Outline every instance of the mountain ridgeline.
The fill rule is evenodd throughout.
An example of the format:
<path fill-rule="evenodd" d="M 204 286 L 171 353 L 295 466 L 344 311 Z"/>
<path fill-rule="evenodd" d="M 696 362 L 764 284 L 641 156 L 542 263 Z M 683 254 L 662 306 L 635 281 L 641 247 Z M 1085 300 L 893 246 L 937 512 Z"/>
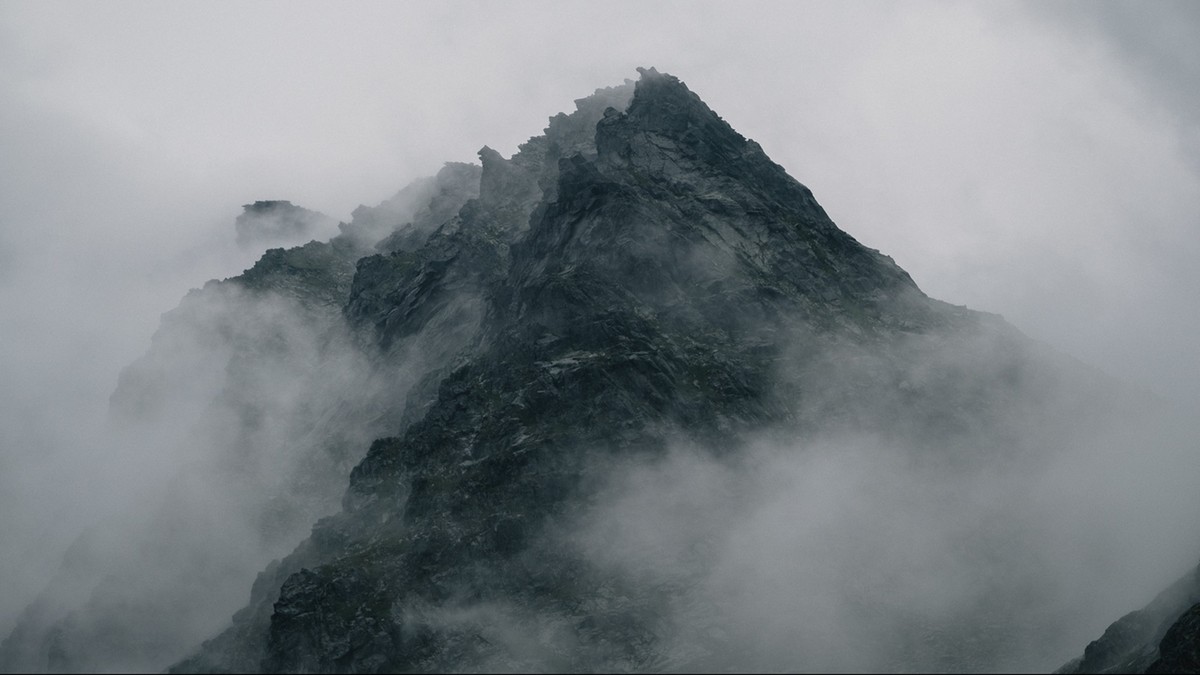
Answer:
<path fill-rule="evenodd" d="M 1124 563 L 1088 548 L 1089 568 L 1065 535 L 1085 526 L 1046 515 L 1070 489 L 1053 481 L 1104 450 L 1132 443 L 1152 405 L 1101 373 L 1030 340 L 998 317 L 928 298 L 892 259 L 840 231 L 807 189 L 670 75 L 639 68 L 640 78 L 581 99 L 509 159 L 484 146 L 479 165 L 453 163 L 374 208 L 360 207 L 329 241 L 269 251 L 246 273 L 196 290 L 166 316 L 148 354 L 124 370 L 111 402 L 117 438 L 169 448 L 181 459 L 177 477 L 115 545 L 102 524 L 80 537 L 60 575 L 24 614 L 0 651 L 4 669 L 364 672 L 479 670 L 1052 670 L 1095 635 L 1090 612 L 1109 611 L 1092 584 Z M 272 236 L 328 221 L 286 201 L 246 207 Z M 1187 640 L 1168 620 L 1188 607 L 1172 605 L 1145 638 Z M 253 242 L 250 215 L 239 221 L 239 237 Z"/>

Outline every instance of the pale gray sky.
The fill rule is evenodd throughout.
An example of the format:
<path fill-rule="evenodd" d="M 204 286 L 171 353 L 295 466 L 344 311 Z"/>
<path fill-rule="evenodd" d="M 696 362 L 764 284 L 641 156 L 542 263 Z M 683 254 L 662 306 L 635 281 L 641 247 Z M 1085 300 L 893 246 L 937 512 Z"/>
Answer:
<path fill-rule="evenodd" d="M 239 205 L 258 199 L 286 199 L 344 220 L 358 203 L 377 204 L 414 177 L 435 172 L 445 160 L 470 161 L 485 143 L 507 155 L 574 99 L 636 75 L 635 66 L 652 66 L 680 77 L 730 123 L 811 188 L 840 227 L 896 259 L 931 296 L 1003 315 L 1029 335 L 1188 406 L 1200 405 L 1200 301 L 1200 100 L 1200 14 L 1195 3 L 828 3 L 488 3 L 482 2 L 372 3 L 65 3 L 0 1 L 0 438 L 0 469 L 9 474 L 6 502 L 33 499 L 38 480 L 82 461 L 79 438 L 69 427 L 100 419 L 119 369 L 145 350 L 160 315 L 207 278 L 234 275 L 254 260 L 232 245 Z"/>

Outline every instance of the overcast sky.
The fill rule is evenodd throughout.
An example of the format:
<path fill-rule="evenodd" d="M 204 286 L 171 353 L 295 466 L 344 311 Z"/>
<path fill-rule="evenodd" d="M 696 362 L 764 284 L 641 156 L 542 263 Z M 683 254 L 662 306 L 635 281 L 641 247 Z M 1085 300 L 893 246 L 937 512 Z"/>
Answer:
<path fill-rule="evenodd" d="M 63 3 L 1 1 L 0 7 L 0 464 L 13 490 L 19 476 L 79 462 L 70 426 L 100 418 L 120 368 L 145 351 L 160 315 L 205 279 L 236 274 L 254 259 L 232 245 L 239 206 L 256 199 L 286 199 L 345 220 L 358 203 L 377 204 L 415 177 L 434 173 L 444 161 L 471 161 L 484 143 L 507 154 L 594 88 L 620 83 L 644 64 L 675 75 L 814 192 L 836 223 L 866 244 L 894 257 L 930 296 L 1003 315 L 1028 334 L 1186 406 L 1200 404 L 1200 265 L 1200 3 L 1079 4 L 851 3 L 225 3 Z"/>

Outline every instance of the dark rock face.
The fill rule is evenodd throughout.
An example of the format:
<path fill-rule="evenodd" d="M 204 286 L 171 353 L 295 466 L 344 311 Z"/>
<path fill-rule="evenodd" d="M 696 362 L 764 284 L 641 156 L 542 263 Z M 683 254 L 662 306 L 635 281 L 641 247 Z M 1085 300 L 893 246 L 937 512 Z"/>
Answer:
<path fill-rule="evenodd" d="M 1200 567 L 1197 567 L 1159 595 L 1143 609 L 1131 612 L 1110 625 L 1100 638 L 1087 645 L 1082 656 L 1065 665 L 1056 672 L 1063 673 L 1200 673 Z"/>
<path fill-rule="evenodd" d="M 149 354 L 124 373 L 112 403 L 117 416 L 157 418 L 199 400 L 201 428 L 224 430 L 200 444 L 211 467 L 191 480 L 226 480 L 255 536 L 256 576 L 248 603 L 221 626 L 211 621 L 165 630 L 160 647 L 144 650 L 134 665 L 184 672 L 724 669 L 797 666 L 871 670 L 998 669 L 1004 652 L 1064 618 L 1027 619 L 1022 603 L 1047 589 L 1001 565 L 963 609 L 927 611 L 880 597 L 889 580 L 849 579 L 842 607 L 864 631 L 835 656 L 820 638 L 764 637 L 742 629 L 726 595 L 710 592 L 722 564 L 704 527 L 673 554 L 672 563 L 611 563 L 612 536 L 593 526 L 626 466 L 663 466 L 679 447 L 719 468 L 754 466 L 754 445 L 785 440 L 788 448 L 846 433 L 876 438 L 893 456 L 952 475 L 1019 463 L 1034 473 L 1046 449 L 1070 440 L 1063 414 L 1111 412 L 1121 404 L 1108 379 L 1031 342 L 998 317 L 930 299 L 895 262 L 839 230 L 809 192 L 675 78 L 648 68 L 638 80 L 585 97 L 507 160 L 486 146 L 479 165 L 450 164 L 375 208 L 361 207 L 330 242 L 269 251 L 239 278 L 211 283 L 166 316 Z M 136 625 L 117 635 L 78 629 L 75 624 L 99 625 L 130 597 L 152 597 L 144 616 L 169 616 L 197 593 L 170 575 L 160 598 L 125 578 L 82 609 L 77 598 L 40 602 L 0 651 L 7 668 L 95 669 L 114 653 L 135 651 Z M 955 548 L 1008 561 L 1020 534 L 965 535 Z M 203 511 L 168 502 L 162 515 L 186 524 Z M 227 587 L 243 594 L 248 581 L 244 562 Z M 196 551 L 222 548 L 210 539 L 187 539 Z M 604 526 L 624 528 L 646 512 Z M 169 559 L 192 575 L 184 557 Z"/>
<path fill-rule="evenodd" d="M 411 330 L 397 360 L 365 348 L 344 315 L 363 250 L 352 236 L 339 236 L 329 242 L 270 249 L 244 274 L 191 291 L 177 308 L 166 314 L 148 352 L 122 372 L 110 402 L 115 444 L 140 446 L 175 459 L 184 467 L 146 513 L 125 516 L 137 526 L 101 522 L 72 546 L 72 559 L 20 619 L 19 624 L 0 649 L 1 671 L 157 670 L 166 667 L 227 622 L 230 613 L 244 602 L 246 586 L 267 563 L 291 550 L 317 519 L 338 509 L 347 476 L 373 438 L 397 431 L 406 394 L 426 369 L 441 368 L 452 339 L 438 330 L 459 331 L 458 325 L 433 327 L 430 337 Z M 466 201 L 455 187 L 478 175 L 479 167 L 450 165 L 431 181 L 437 189 L 417 196 L 429 201 L 412 206 L 395 197 L 379 209 L 407 209 L 419 216 L 415 222 L 399 223 L 411 230 Z M 300 223 L 317 216 L 284 202 L 258 202 L 239 221 L 239 231 L 265 221 Z"/>
<path fill-rule="evenodd" d="M 124 370 L 110 401 L 113 436 L 107 442 L 140 447 L 185 466 L 140 513 L 125 514 L 120 522 L 101 522 L 76 542 L 63 569 L 25 614 L 0 651 L 2 670 L 93 671 L 102 668 L 141 670 L 160 668 L 184 655 L 190 644 L 217 629 L 244 598 L 244 587 L 267 562 L 291 549 L 314 520 L 337 509 L 346 476 L 372 438 L 395 429 L 395 418 L 381 412 L 378 402 L 403 393 L 404 380 L 375 376 L 377 365 L 358 352 L 340 311 L 349 293 L 356 259 L 339 246 L 314 241 L 299 248 L 270 250 L 245 274 L 192 291 L 176 309 L 166 314 L 147 354 Z"/>
<path fill-rule="evenodd" d="M 1173 673 L 1200 673 L 1200 602 L 1190 608 L 1168 629 L 1159 645 L 1157 660 L 1150 665 L 1146 672 L 1158 674 Z"/>
<path fill-rule="evenodd" d="M 240 246 L 247 247 L 262 245 L 274 246 L 285 245 L 293 245 L 331 228 L 336 223 L 333 219 L 321 213 L 294 205 L 289 201 L 258 201 L 243 206 L 244 212 L 235 220 L 236 240 Z"/>
<path fill-rule="evenodd" d="M 554 534 L 588 510 L 601 488 L 597 465 L 661 456 L 680 439 L 718 457 L 733 455 L 746 438 L 764 430 L 801 437 L 841 426 L 919 438 L 935 429 L 943 437 L 974 441 L 980 452 L 1021 453 L 1000 440 L 985 448 L 979 438 L 1003 439 L 1014 406 L 1025 406 L 1025 423 L 1036 422 L 1040 406 L 1070 396 L 1056 378 L 1075 381 L 1096 377 L 1055 362 L 998 319 L 927 298 L 895 263 L 836 228 L 807 190 L 732 129 L 675 78 L 645 70 L 628 107 L 583 105 L 575 115 L 594 124 L 594 143 L 555 136 L 574 127 L 574 118 L 553 118 L 546 137 L 530 141 L 509 161 L 484 148 L 480 195 L 429 237 L 422 249 L 360 260 L 346 315 L 388 350 L 406 335 L 438 321 L 464 327 L 447 350 L 458 354 L 444 370 L 430 372 L 410 397 L 403 434 L 376 441 L 352 473 L 341 513 L 318 522 L 309 540 L 259 579 L 250 603 L 229 628 L 175 670 L 358 671 L 497 669 L 644 669 L 734 666 L 748 654 L 718 637 L 689 634 L 671 620 L 691 580 L 685 571 L 651 587 L 595 564 L 583 550 Z M 924 654 L 914 631 L 908 665 L 962 667 L 971 657 Z M 922 364 L 925 382 L 901 388 L 914 362 Z M 1044 392 L 1045 401 L 1025 397 L 1028 390 Z"/>
<path fill-rule="evenodd" d="M 554 172 L 559 145 L 577 150 L 591 146 L 590 133 L 579 137 L 609 104 L 625 105 L 633 92 L 630 85 L 596 94 L 606 106 L 582 98 L 580 113 L 555 117 L 549 130 L 512 162 L 484 153 L 488 179 L 479 165 L 449 163 L 434 177 L 418 180 L 376 207 L 360 207 L 332 240 L 269 250 L 243 275 L 194 290 L 164 319 L 148 353 L 123 371 L 110 403 L 119 443 L 138 443 L 181 456 L 190 463 L 136 532 L 101 524 L 76 541 L 63 570 L 23 615 L 0 649 L 0 671 L 154 670 L 164 668 L 228 621 L 229 612 L 244 601 L 245 585 L 266 566 L 254 598 L 278 593 L 268 561 L 288 552 L 318 518 L 338 508 L 349 472 L 373 439 L 403 429 L 420 405 L 405 405 L 414 384 L 418 401 L 436 391 L 437 376 L 476 338 L 483 305 L 477 297 L 507 259 L 506 229 L 521 229 L 537 199 L 535 181 Z M 279 200 L 249 204 L 237 222 L 240 242 L 250 245 L 301 238 L 331 222 L 323 215 Z M 403 314 L 403 297 L 411 297 L 416 317 Z"/>

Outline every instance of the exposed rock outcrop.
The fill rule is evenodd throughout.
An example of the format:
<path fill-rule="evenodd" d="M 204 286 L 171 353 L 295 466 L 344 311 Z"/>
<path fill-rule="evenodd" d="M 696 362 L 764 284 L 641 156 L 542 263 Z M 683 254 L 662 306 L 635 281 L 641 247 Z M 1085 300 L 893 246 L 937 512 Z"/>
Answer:
<path fill-rule="evenodd" d="M 1087 645 L 1082 656 L 1063 666 L 1057 673 L 1200 673 L 1200 565 L 1160 594 L 1144 608 L 1128 613 L 1109 626 L 1101 637 Z"/>
<path fill-rule="evenodd" d="M 999 319 L 927 298 L 894 262 L 839 230 L 805 188 L 716 115 L 678 79 L 645 69 L 627 109 L 579 105 L 594 118 L 594 144 L 551 139 L 572 120 L 554 117 L 546 137 L 533 140 L 509 161 L 484 148 L 480 194 L 415 252 L 361 260 L 346 315 L 372 329 L 383 349 L 452 309 L 471 307 L 464 334 L 451 343 L 458 356 L 443 370 L 429 373 L 410 401 L 403 434 L 377 441 L 352 473 L 342 512 L 317 524 L 310 539 L 260 578 L 250 604 L 226 631 L 175 670 L 358 671 L 510 669 L 630 669 L 736 667 L 754 646 L 690 631 L 674 621 L 698 574 L 694 566 L 660 572 L 654 585 L 604 567 L 559 532 L 587 514 L 598 498 L 603 466 L 657 458 L 681 442 L 713 457 L 729 457 L 760 432 L 808 439 L 835 428 L 889 434 L 900 445 L 937 436 L 944 461 L 970 463 L 971 456 L 1023 456 L 1041 449 L 1014 444 L 1012 424 L 1054 426 L 1043 411 L 1058 408 L 1104 378 L 1041 350 Z M 982 667 L 1008 635 L 1022 623 L 998 587 L 981 589 L 980 614 L 969 621 L 914 617 L 907 628 L 888 623 L 908 652 L 895 657 L 907 667 Z"/>
<path fill-rule="evenodd" d="M 332 228 L 336 221 L 322 213 L 303 208 L 285 200 L 273 200 L 269 201 L 258 201 L 243 206 L 243 213 L 238 216 L 235 222 L 236 238 L 238 245 L 244 247 L 294 245 L 321 235 Z"/>
<path fill-rule="evenodd" d="M 1090 422 L 1122 415 L 1130 400 L 1109 378 L 1028 339 L 999 317 L 930 299 L 894 261 L 839 229 L 809 191 L 674 77 L 649 68 L 636 81 L 594 92 L 507 158 L 484 146 L 479 165 L 451 164 L 374 208 L 360 207 L 331 241 L 269 251 L 246 273 L 194 292 L 164 322 L 148 354 L 124 372 L 112 408 L 133 427 L 193 411 L 189 448 L 198 462 L 179 479 L 229 508 L 168 498 L 140 545 L 184 552 L 153 554 L 167 571 L 153 583 L 127 575 L 62 588 L 35 604 L 0 653 L 5 668 L 82 669 L 171 666 L 174 672 L 334 672 L 705 669 L 994 670 L 1037 663 L 1041 653 L 1011 656 L 1067 618 L 1045 600 L 1054 584 L 1030 573 L 1020 545 L 1035 524 L 1028 514 L 989 528 L 959 524 L 933 536 L 967 568 L 986 567 L 952 602 L 940 596 L 941 578 L 917 587 L 938 597 L 927 604 L 894 591 L 895 573 L 853 545 L 810 597 L 797 596 L 805 612 L 849 634 L 789 623 L 799 607 L 776 613 L 784 627 L 744 624 L 744 610 L 774 599 L 746 598 L 728 550 L 738 550 L 749 481 L 736 478 L 829 441 L 864 438 L 863 464 L 896 467 L 967 486 L 988 472 L 1035 475 L 1055 453 L 1103 433 Z M 259 571 L 247 602 L 204 605 L 206 614 L 139 633 L 144 623 L 189 612 L 204 584 L 244 598 L 253 568 Z M 648 477 L 644 492 L 671 496 L 665 507 L 611 512 L 614 496 Z M 248 529 L 251 550 L 231 563 L 214 540 L 233 521 Z M 836 532 L 803 551 L 797 569 L 821 566 L 821 549 L 870 538 L 858 532 Z M 1180 630 L 1162 626 L 1164 668 L 1187 660 Z M 681 456 L 719 479 L 673 482 L 672 462 Z M 121 603 L 138 603 L 140 623 L 106 627 Z M 949 510 L 972 514 L 974 494 L 948 491 Z"/>

